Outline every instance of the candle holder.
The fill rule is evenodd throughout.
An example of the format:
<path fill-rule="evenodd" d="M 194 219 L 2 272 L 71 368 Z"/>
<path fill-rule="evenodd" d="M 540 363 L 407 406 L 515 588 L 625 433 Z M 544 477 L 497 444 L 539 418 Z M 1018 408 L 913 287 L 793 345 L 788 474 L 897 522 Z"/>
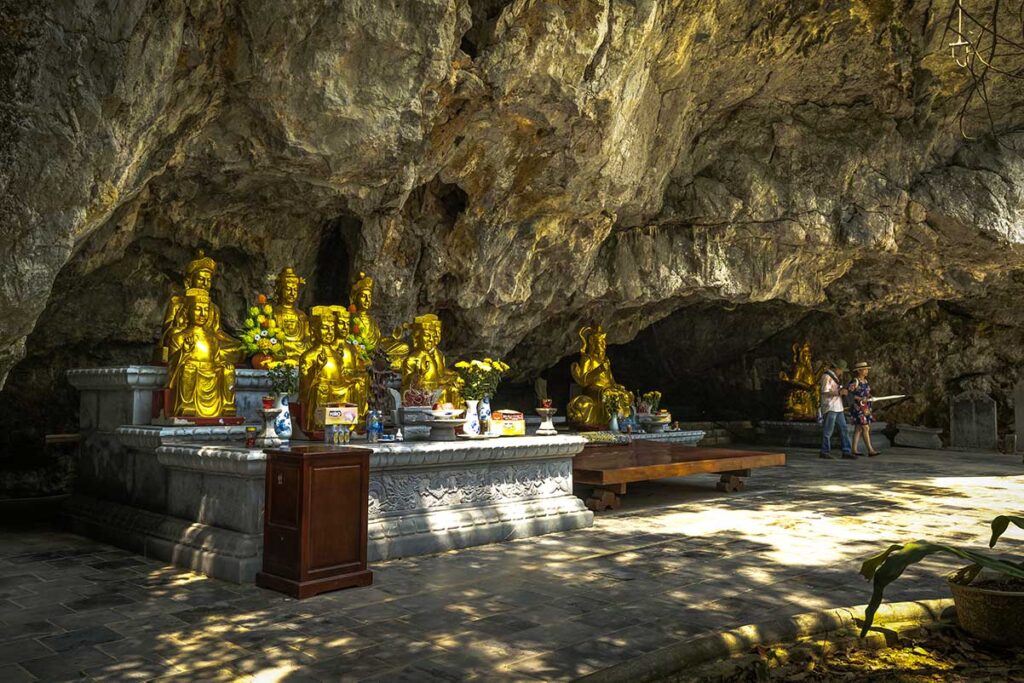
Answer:
<path fill-rule="evenodd" d="M 547 436 L 548 435 L 557 435 L 557 431 L 553 423 L 552 418 L 557 412 L 556 408 L 548 407 L 536 408 L 536 413 L 542 418 L 542 422 L 536 432 L 537 435 Z"/>
<path fill-rule="evenodd" d="M 276 447 L 282 445 L 282 439 L 278 437 L 275 427 L 276 416 L 282 412 L 282 408 L 275 408 L 265 408 L 261 410 L 263 422 L 263 431 L 255 440 L 255 445 L 260 448 Z"/>

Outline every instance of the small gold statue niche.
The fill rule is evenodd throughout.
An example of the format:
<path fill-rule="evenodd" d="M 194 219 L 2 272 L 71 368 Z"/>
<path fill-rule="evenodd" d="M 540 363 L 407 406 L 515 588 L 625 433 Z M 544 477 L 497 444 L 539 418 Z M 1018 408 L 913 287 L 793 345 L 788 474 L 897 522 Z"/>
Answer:
<path fill-rule="evenodd" d="M 818 383 L 824 370 L 823 366 L 815 369 L 812 359 L 812 351 L 810 341 L 805 341 L 802 345 L 798 343 L 792 344 L 793 361 L 793 372 L 780 371 L 779 379 L 789 387 L 785 398 L 784 419 L 790 421 L 816 421 L 818 413 Z"/>
<path fill-rule="evenodd" d="M 580 360 L 571 366 L 572 380 L 581 387 L 582 393 L 571 400 L 567 409 L 567 416 L 570 423 L 584 429 L 604 429 L 608 427 L 612 417 L 606 406 L 611 403 L 621 406 L 631 406 L 634 399 L 633 394 L 615 380 L 606 353 L 607 347 L 606 334 L 601 325 L 581 327 L 579 334 L 581 341 Z"/>

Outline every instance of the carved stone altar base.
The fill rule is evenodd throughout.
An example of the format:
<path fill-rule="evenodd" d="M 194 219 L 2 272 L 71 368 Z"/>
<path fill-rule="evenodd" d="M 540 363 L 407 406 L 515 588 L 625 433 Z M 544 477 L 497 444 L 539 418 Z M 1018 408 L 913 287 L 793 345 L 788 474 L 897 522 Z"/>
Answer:
<path fill-rule="evenodd" d="M 99 390 L 93 382 L 82 397 L 101 407 L 83 414 L 78 487 L 66 511 L 75 530 L 141 553 L 235 582 L 250 582 L 261 568 L 265 456 L 262 450 L 242 447 L 245 426 L 199 427 L 166 427 L 146 425 L 110 425 L 119 416 L 130 415 L 138 393 L 146 393 L 153 386 L 119 381 Z M 369 560 L 424 554 L 590 526 L 594 517 L 572 493 L 572 458 L 586 443 L 577 436 L 527 436 L 478 441 L 366 444 L 372 449 L 369 494 Z M 140 376 L 135 373 L 113 373 L 113 377 Z"/>

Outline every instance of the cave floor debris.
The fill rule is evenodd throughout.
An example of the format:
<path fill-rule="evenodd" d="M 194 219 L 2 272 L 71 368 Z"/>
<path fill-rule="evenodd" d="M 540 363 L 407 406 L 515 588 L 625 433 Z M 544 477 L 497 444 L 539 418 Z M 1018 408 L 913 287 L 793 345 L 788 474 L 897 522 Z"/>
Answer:
<path fill-rule="evenodd" d="M 597 515 L 593 528 L 415 558 L 374 563 L 374 586 L 297 601 L 251 586 L 210 579 L 68 533 L 37 529 L 0 531 L 0 680 L 157 679 L 361 680 L 572 679 L 687 639 L 765 619 L 867 602 L 871 588 L 857 573 L 860 560 L 889 543 L 922 538 L 986 546 L 988 521 L 997 514 L 1024 509 L 1024 471 L 1019 456 L 896 448 L 872 459 L 825 461 L 810 450 L 787 449 L 788 466 L 756 472 L 743 493 L 717 493 L 713 475 L 655 482 L 633 488 L 618 510 Z M 886 592 L 890 601 L 948 597 L 941 574 L 958 563 L 937 558 L 912 568 Z M 1010 534 L 1005 549 L 1020 554 L 1024 544 Z"/>

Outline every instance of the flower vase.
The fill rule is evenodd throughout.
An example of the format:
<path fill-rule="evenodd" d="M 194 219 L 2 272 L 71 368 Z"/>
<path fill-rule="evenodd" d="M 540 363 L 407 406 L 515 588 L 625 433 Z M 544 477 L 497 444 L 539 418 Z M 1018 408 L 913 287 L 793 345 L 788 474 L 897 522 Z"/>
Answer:
<path fill-rule="evenodd" d="M 472 436 L 481 434 L 478 410 L 479 400 L 473 399 L 466 399 L 467 408 L 465 416 L 465 420 L 462 427 L 463 434 Z"/>
<path fill-rule="evenodd" d="M 264 354 L 254 354 L 251 359 L 251 364 L 254 369 L 258 369 L 267 370 L 269 367 L 269 363 L 273 360 L 272 356 Z"/>
<path fill-rule="evenodd" d="M 488 433 L 490 429 L 491 410 L 490 397 L 485 395 L 480 401 L 478 409 L 480 428 L 480 433 Z"/>
<path fill-rule="evenodd" d="M 613 432 L 619 432 L 618 414 L 612 414 L 609 425 L 609 430 Z"/>
<path fill-rule="evenodd" d="M 283 439 L 290 439 L 293 434 L 291 417 L 289 407 L 289 395 L 285 393 L 277 393 L 275 397 L 274 408 L 278 408 L 282 410 L 277 416 L 274 423 L 274 428 L 278 436 Z"/>

